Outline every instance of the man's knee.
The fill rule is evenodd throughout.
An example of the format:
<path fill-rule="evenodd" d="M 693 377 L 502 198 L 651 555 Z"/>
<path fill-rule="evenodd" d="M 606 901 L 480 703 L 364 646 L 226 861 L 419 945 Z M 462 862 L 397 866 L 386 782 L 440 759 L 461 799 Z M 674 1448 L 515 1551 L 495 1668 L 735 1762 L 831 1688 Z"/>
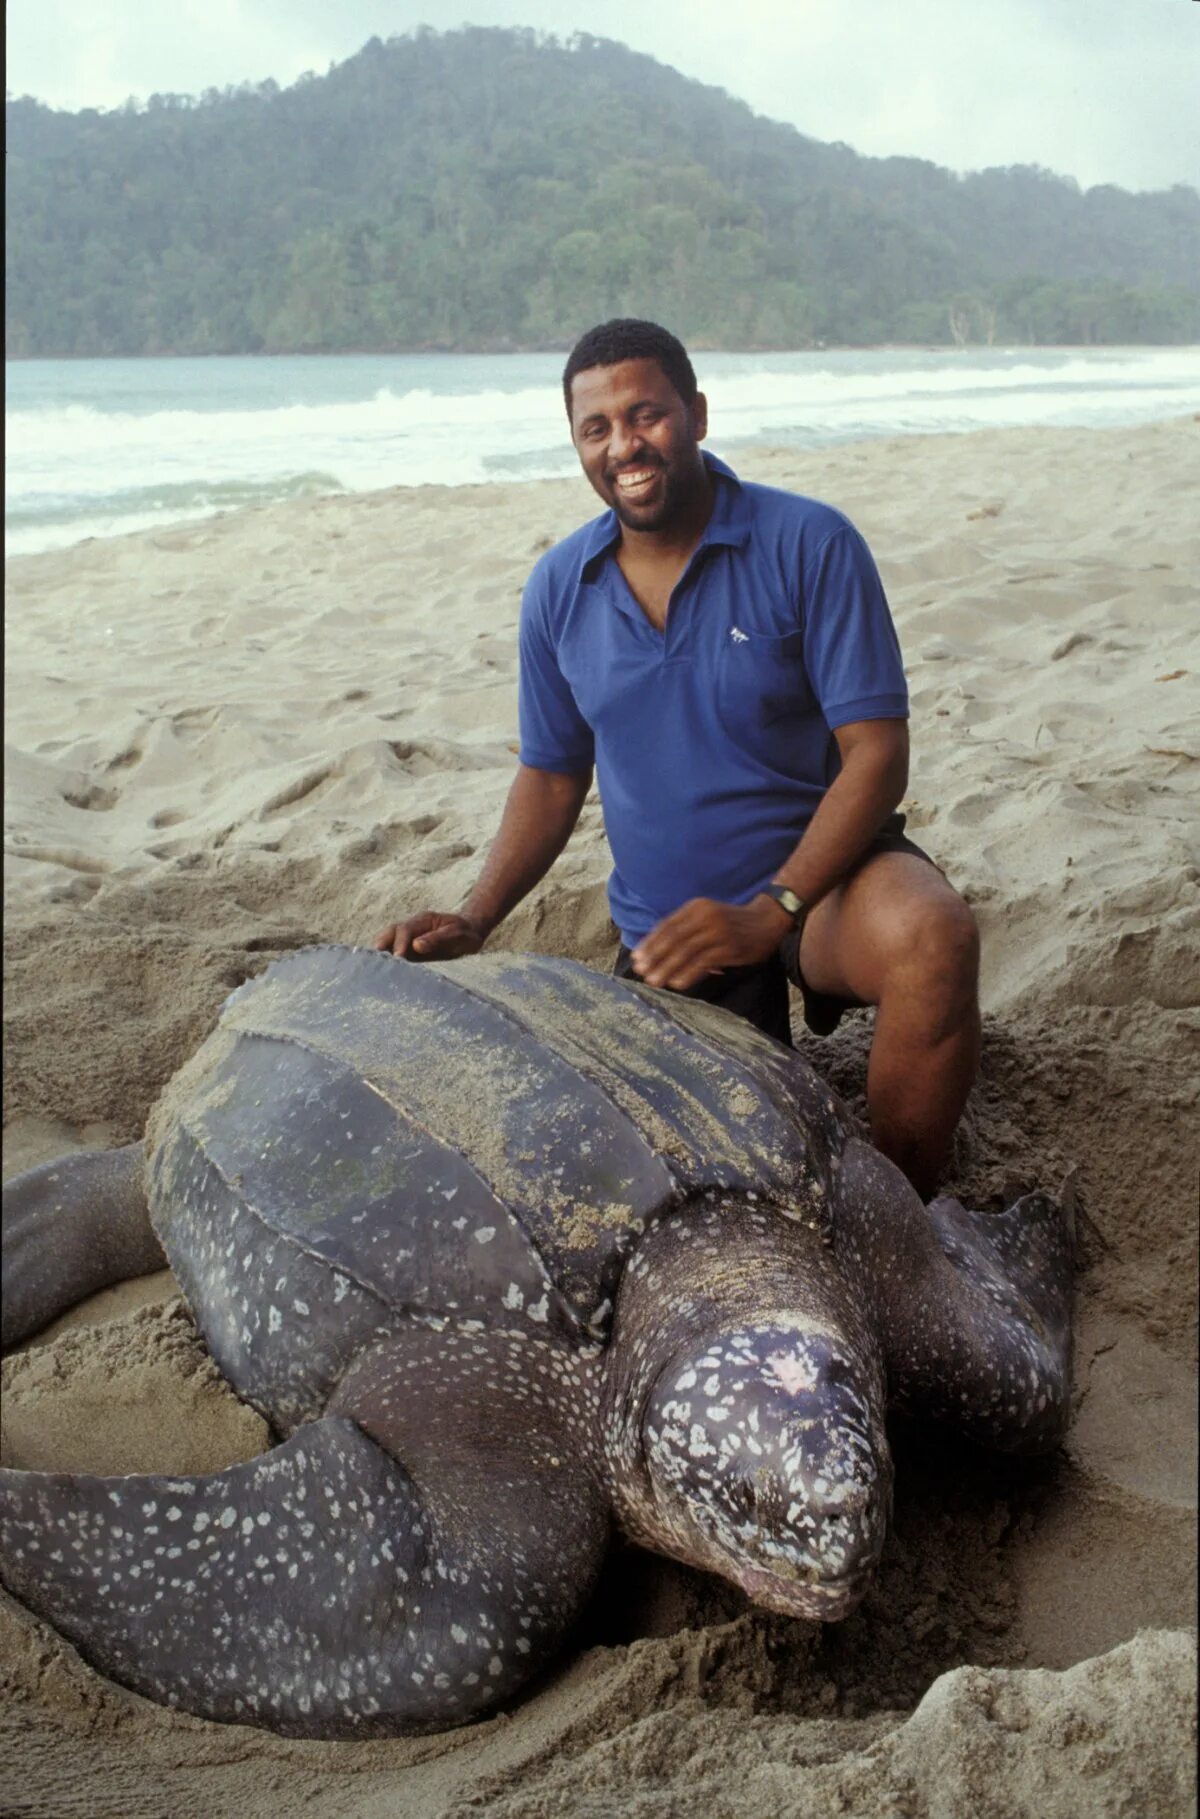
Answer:
<path fill-rule="evenodd" d="M 933 894 L 909 897 L 897 905 L 888 922 L 884 944 L 885 986 L 918 991 L 942 1000 L 974 1003 L 978 986 L 980 939 L 975 917 L 968 906 L 951 888 Z"/>

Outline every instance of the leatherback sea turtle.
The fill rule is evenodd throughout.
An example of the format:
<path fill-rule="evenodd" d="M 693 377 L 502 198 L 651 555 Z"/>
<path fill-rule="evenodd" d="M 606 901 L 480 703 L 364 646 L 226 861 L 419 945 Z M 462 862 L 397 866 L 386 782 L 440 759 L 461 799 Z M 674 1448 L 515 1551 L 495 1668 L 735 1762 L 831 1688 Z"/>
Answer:
<path fill-rule="evenodd" d="M 236 1390 L 268 1418 L 281 1443 L 256 1460 L 201 1478 L 3 1473 L 3 1581 L 105 1672 L 153 1698 L 207 1717 L 318 1737 L 443 1728 L 488 1712 L 549 1661 L 588 1596 L 614 1524 L 636 1542 L 725 1576 L 766 1607 L 822 1620 L 843 1616 L 860 1597 L 881 1551 L 892 1491 L 884 1412 L 889 1397 L 1003 1449 L 1045 1450 L 1061 1438 L 1069 1406 L 1071 1241 L 1069 1214 L 1039 1195 L 992 1216 L 944 1200 L 927 1209 L 802 1060 L 727 1013 L 608 978 L 565 960 L 502 955 L 415 966 L 364 950 L 324 947 L 288 955 L 232 995 L 213 1034 L 165 1091 L 142 1146 L 45 1165 L 5 1189 L 5 1315 L 11 1342 L 98 1286 L 170 1263 L 215 1359 Z"/>

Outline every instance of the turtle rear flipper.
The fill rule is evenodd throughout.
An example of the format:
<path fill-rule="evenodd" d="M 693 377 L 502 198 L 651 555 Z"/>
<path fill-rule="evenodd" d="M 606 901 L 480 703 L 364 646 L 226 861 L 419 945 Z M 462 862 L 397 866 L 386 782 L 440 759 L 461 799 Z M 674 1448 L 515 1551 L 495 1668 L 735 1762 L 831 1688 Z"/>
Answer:
<path fill-rule="evenodd" d="M 1068 1182 L 1059 1201 L 1041 1192 L 1025 1194 L 1002 1212 L 979 1212 L 964 1207 L 955 1199 L 944 1196 L 932 1202 L 927 1210 L 940 1244 L 948 1256 L 1024 1302 L 1054 1344 L 1069 1344 L 1073 1298 L 1075 1219 L 1073 1186 Z"/>
<path fill-rule="evenodd" d="M 149 1219 L 144 1180 L 144 1153 L 140 1143 L 114 1150 L 77 1152 L 31 1170 L 4 1184 L 0 1222 L 3 1240 L 1 1327 L 4 1346 L 14 1345 L 87 1296 L 120 1281 L 164 1268 L 166 1261 Z"/>
<path fill-rule="evenodd" d="M 946 1197 L 926 1207 L 881 1154 L 854 1138 L 846 1145 L 840 1177 L 845 1233 L 837 1238 L 851 1264 L 864 1243 L 874 1252 L 877 1309 L 892 1399 L 911 1411 L 953 1424 L 975 1441 L 1009 1452 L 1049 1451 L 1061 1441 L 1069 1419 L 1072 1352 L 1073 1217 L 1070 1208 L 1041 1195 L 1028 1195 L 1001 1214 L 977 1213 Z"/>
<path fill-rule="evenodd" d="M 445 1728 L 486 1712 L 527 1678 L 545 1642 L 510 1623 L 505 1601 L 514 1594 L 500 1561 L 490 1586 L 469 1588 L 405 1470 L 347 1419 L 326 1418 L 300 1429 L 287 1443 L 253 1461 L 197 1478 L 142 1476 L 109 1478 L 7 1471 L 0 1473 L 0 1577 L 19 1599 L 70 1639 L 96 1668 L 148 1697 L 208 1719 L 268 1726 L 284 1733 L 328 1737 Z"/>

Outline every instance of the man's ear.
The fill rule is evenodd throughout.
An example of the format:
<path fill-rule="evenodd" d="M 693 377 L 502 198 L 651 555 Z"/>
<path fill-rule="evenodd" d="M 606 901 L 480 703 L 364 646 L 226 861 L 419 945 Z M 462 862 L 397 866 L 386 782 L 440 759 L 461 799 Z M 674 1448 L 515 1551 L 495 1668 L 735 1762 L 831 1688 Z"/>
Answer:
<path fill-rule="evenodd" d="M 708 408 L 706 396 L 698 392 L 691 408 L 693 426 L 695 437 L 698 442 L 704 440 L 708 427 Z"/>

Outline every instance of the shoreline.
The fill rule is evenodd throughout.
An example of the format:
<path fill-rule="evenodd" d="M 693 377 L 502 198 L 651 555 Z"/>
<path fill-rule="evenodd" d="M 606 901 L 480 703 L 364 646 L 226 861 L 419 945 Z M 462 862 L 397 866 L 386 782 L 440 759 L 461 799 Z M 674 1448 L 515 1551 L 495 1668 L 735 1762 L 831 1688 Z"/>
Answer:
<path fill-rule="evenodd" d="M 1134 429 L 1181 428 L 1200 420 L 1200 412 L 1183 412 L 1132 425 L 1071 426 L 1050 424 L 901 431 L 883 435 L 848 433 L 802 444 L 773 442 L 766 438 L 706 438 L 706 445 L 732 449 L 731 465 L 753 480 L 760 466 L 786 470 L 789 461 L 808 466 L 823 453 L 854 447 L 866 450 L 995 437 L 1058 436 L 1122 437 Z M 297 494 L 208 511 L 101 536 L 90 534 L 74 543 L 4 555 L 5 575 L 15 565 L 47 558 L 67 557 L 88 547 L 122 543 L 126 539 L 148 538 L 282 508 L 306 509 L 319 502 L 421 497 L 428 494 L 458 494 L 499 492 L 506 488 L 579 487 L 579 474 L 413 483 L 398 481 L 386 486 Z M 586 496 L 579 522 L 595 514 L 599 503 L 585 484 Z"/>

